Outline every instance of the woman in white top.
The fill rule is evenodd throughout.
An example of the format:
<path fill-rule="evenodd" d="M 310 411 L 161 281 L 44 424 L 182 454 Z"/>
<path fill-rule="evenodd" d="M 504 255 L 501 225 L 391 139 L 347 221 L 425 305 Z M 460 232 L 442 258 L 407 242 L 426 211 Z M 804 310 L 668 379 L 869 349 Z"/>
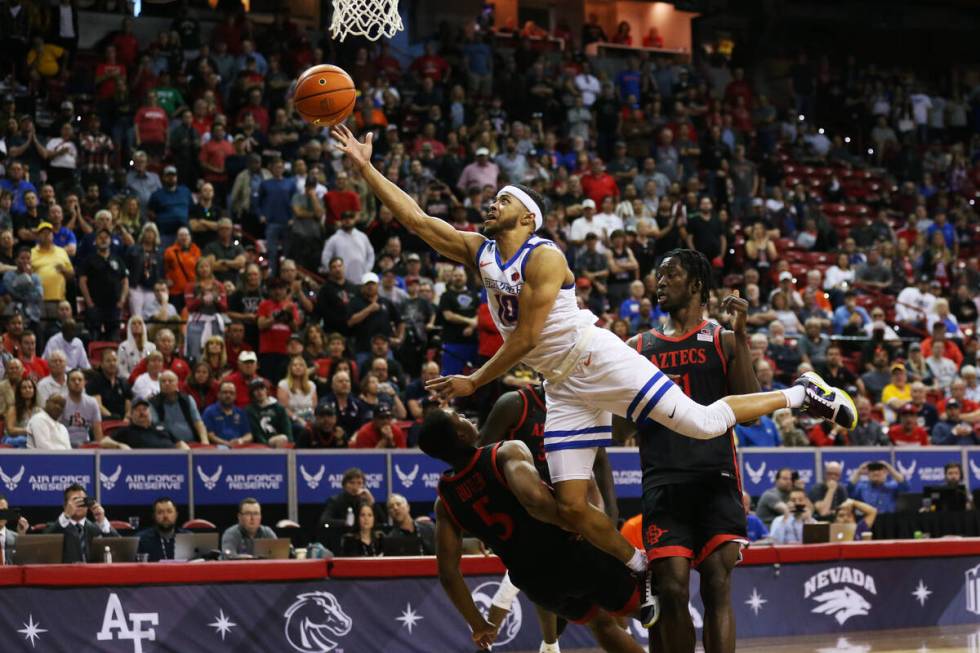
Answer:
<path fill-rule="evenodd" d="M 838 254 L 836 265 L 830 266 L 826 271 L 824 277 L 824 290 L 829 291 L 838 291 L 842 294 L 854 283 L 855 272 L 850 263 L 850 258 L 848 254 L 843 252 Z"/>
<path fill-rule="evenodd" d="M 78 157 L 78 149 L 74 141 L 74 130 L 72 124 L 65 122 L 60 129 L 60 136 L 48 140 L 47 144 L 43 148 L 43 156 L 47 160 L 48 170 L 48 181 L 58 188 L 72 181 L 77 167 Z"/>
<path fill-rule="evenodd" d="M 302 356 L 294 356 L 290 361 L 287 376 L 278 383 L 277 392 L 278 403 L 283 406 L 294 423 L 302 423 L 312 421 L 314 408 L 317 404 L 317 395 L 315 385 L 309 380 L 309 369 Z"/>
<path fill-rule="evenodd" d="M 160 393 L 160 388 L 159 377 L 164 368 L 164 361 L 162 352 L 154 351 L 147 356 L 147 371 L 139 375 L 132 386 L 133 400 L 144 399 L 149 399 Z"/>
<path fill-rule="evenodd" d="M 134 314 L 127 323 L 127 336 L 125 341 L 120 344 L 117 351 L 118 359 L 118 369 L 121 377 L 126 378 L 139 363 L 144 358 L 156 350 L 156 346 L 147 339 L 145 324 L 142 317 Z"/>
<path fill-rule="evenodd" d="M 947 337 L 953 339 L 963 339 L 964 335 L 958 323 L 956 316 L 950 312 L 948 300 L 945 298 L 938 298 L 933 305 L 931 312 L 927 314 L 927 329 L 930 334 L 934 326 L 938 322 L 944 323 Z"/>

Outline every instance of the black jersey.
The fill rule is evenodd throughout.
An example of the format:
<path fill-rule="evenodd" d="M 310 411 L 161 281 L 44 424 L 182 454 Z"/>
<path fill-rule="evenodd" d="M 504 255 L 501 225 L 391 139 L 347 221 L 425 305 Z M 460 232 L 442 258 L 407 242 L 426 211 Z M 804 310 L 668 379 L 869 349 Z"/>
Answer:
<path fill-rule="evenodd" d="M 508 440 L 519 440 L 525 443 L 531 451 L 537 471 L 543 480 L 550 485 L 550 474 L 545 454 L 543 437 L 546 414 L 543 390 L 537 387 L 523 388 L 517 391 L 523 402 L 522 414 L 518 422 L 511 430 L 508 435 Z"/>
<path fill-rule="evenodd" d="M 438 482 L 438 495 L 444 507 L 459 527 L 481 539 L 504 563 L 514 575 L 537 574 L 545 561 L 551 560 L 567 547 L 572 536 L 563 530 L 532 518 L 508 487 L 502 472 L 497 465 L 497 452 L 502 443 L 498 442 L 478 449 L 469 463 L 460 472 L 446 471 Z"/>
<path fill-rule="evenodd" d="M 722 327 L 707 319 L 690 332 L 677 337 L 667 336 L 655 330 L 642 333 L 637 342 L 637 350 L 672 378 L 687 395 L 702 405 L 709 405 L 728 394 L 727 379 L 727 363 L 721 339 Z M 644 488 L 675 483 L 696 481 L 707 476 L 723 476 L 739 480 L 733 430 L 722 436 L 708 440 L 698 440 L 681 435 L 656 422 L 648 421 L 639 428 L 639 442 Z"/>

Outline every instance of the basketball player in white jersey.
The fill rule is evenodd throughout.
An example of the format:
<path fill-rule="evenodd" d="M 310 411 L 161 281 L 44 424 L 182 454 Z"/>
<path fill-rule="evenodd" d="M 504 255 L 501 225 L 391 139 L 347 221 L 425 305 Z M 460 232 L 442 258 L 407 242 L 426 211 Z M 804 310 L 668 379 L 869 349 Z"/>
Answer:
<path fill-rule="evenodd" d="M 606 515 L 587 501 L 596 448 L 612 445 L 612 414 L 640 423 L 650 418 L 685 436 L 707 440 L 722 434 L 737 423 L 750 421 L 781 408 L 801 408 L 813 415 L 853 429 L 857 414 L 850 397 L 841 390 L 827 386 L 817 374 L 807 373 L 786 390 L 726 397 L 706 407 L 693 401 L 652 363 L 607 330 L 594 326 L 597 316 L 577 307 L 573 276 L 564 255 L 553 242 L 534 236 L 543 223 L 543 198 L 526 187 L 511 185 L 501 188 L 488 210 L 483 234 L 459 231 L 443 220 L 426 215 L 415 201 L 371 165 L 372 133 L 362 143 L 343 125 L 332 131 L 340 150 L 347 154 L 378 198 L 390 209 L 398 221 L 443 256 L 477 271 L 487 292 L 491 314 L 505 342 L 495 355 L 473 374 L 442 377 L 429 382 L 426 387 L 445 398 L 467 396 L 521 362 L 527 363 L 545 378 L 547 416 L 544 437 L 547 460 L 559 509 L 567 523 L 576 524 L 584 537 L 640 574 L 647 568 L 646 554 L 623 539 Z"/>

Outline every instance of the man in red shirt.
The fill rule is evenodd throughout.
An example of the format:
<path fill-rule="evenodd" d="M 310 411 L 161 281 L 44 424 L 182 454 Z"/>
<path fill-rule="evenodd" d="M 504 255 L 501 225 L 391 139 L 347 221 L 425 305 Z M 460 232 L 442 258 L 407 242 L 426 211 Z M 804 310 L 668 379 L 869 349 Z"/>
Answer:
<path fill-rule="evenodd" d="M 336 174 L 336 187 L 326 193 L 324 200 L 327 211 L 327 220 L 332 224 L 339 223 L 344 213 L 348 211 L 360 212 L 361 206 L 359 194 L 350 189 L 348 172 L 342 170 Z"/>
<path fill-rule="evenodd" d="M 270 298 L 260 302 L 257 312 L 257 323 L 259 330 L 259 347 L 260 369 L 263 376 L 276 382 L 284 377 L 288 363 L 287 345 L 291 335 L 298 328 L 300 321 L 297 306 L 287 297 L 288 289 L 287 284 L 281 277 L 276 277 L 268 283 Z"/>
<path fill-rule="evenodd" d="M 161 158 L 166 150 L 169 136 L 169 121 L 166 110 L 159 105 L 155 91 L 149 91 L 147 95 L 147 104 L 139 108 L 134 119 L 135 133 L 135 144 L 137 148 L 145 150 L 156 158 Z"/>
<path fill-rule="evenodd" d="M 49 375 L 50 373 L 46 360 L 36 355 L 36 337 L 34 333 L 30 331 L 24 331 L 20 337 L 20 354 L 19 359 L 22 363 L 25 371 L 25 375 L 30 377 L 37 381 Z"/>
<path fill-rule="evenodd" d="M 158 331 L 155 338 L 156 349 L 164 356 L 164 369 L 174 372 L 178 377 L 180 383 L 184 382 L 190 374 L 190 365 L 176 353 L 176 339 L 174 333 L 169 329 L 165 328 Z M 132 385 L 138 376 L 147 371 L 147 359 L 143 358 L 131 372 L 128 382 Z"/>
<path fill-rule="evenodd" d="M 111 43 L 116 48 L 117 54 L 117 58 L 120 64 L 127 68 L 131 68 L 135 65 L 139 51 L 139 44 L 133 33 L 133 19 L 125 16 L 122 20 L 121 30 L 114 36 Z"/>
<path fill-rule="evenodd" d="M 932 336 L 924 339 L 921 343 L 921 348 L 923 356 L 927 358 L 932 355 L 932 348 L 934 343 L 942 348 L 944 357 L 953 361 L 958 368 L 963 364 L 964 357 L 962 352 L 955 342 L 947 339 L 946 325 L 942 321 L 938 321 L 933 325 L 932 332 Z"/>
<path fill-rule="evenodd" d="M 593 200 L 597 205 L 601 205 L 602 201 L 606 196 L 619 197 L 619 189 L 613 177 L 606 172 L 605 165 L 601 158 L 596 157 L 592 160 L 591 167 L 591 171 L 581 177 L 581 186 L 585 195 Z"/>
<path fill-rule="evenodd" d="M 435 44 L 431 41 L 425 44 L 425 54 L 421 57 L 416 58 L 411 65 L 411 69 L 418 77 L 420 81 L 424 78 L 429 78 L 438 83 L 444 81 L 449 71 L 449 65 L 447 61 L 436 53 Z"/>
<path fill-rule="evenodd" d="M 250 91 L 248 97 L 248 104 L 239 111 L 237 121 L 240 125 L 245 115 L 248 114 L 252 115 L 255 120 L 256 126 L 259 131 L 265 135 L 268 131 L 270 120 L 268 110 L 262 105 L 262 92 L 256 88 Z"/>
<path fill-rule="evenodd" d="M 349 444 L 349 448 L 407 448 L 407 437 L 405 431 L 392 422 L 392 414 L 390 408 L 385 405 L 379 405 L 374 411 L 372 420 L 361 427 Z"/>
<path fill-rule="evenodd" d="M 897 446 L 914 446 L 918 445 L 925 446 L 929 445 L 929 435 L 925 428 L 918 424 L 918 409 L 911 403 L 907 403 L 900 410 L 900 423 L 890 427 L 888 435 L 893 444 Z"/>
<path fill-rule="evenodd" d="M 256 379 L 264 380 L 268 386 L 268 381 L 257 374 L 257 357 L 254 351 L 244 350 L 237 357 L 238 365 L 238 369 L 225 375 L 221 382 L 230 382 L 235 386 L 236 392 L 235 405 L 242 408 L 246 407 L 250 402 L 250 395 L 249 384 Z"/>
<path fill-rule="evenodd" d="M 215 196 L 219 198 L 227 197 L 228 176 L 225 167 L 226 159 L 235 154 L 235 146 L 227 140 L 224 125 L 220 122 L 213 125 L 211 129 L 211 139 L 200 147 L 199 158 L 204 180 L 211 183 L 215 190 Z"/>
<path fill-rule="evenodd" d="M 112 45 L 108 45 L 105 50 L 105 60 L 97 65 L 95 75 L 96 94 L 98 99 L 102 101 L 107 101 L 112 100 L 115 95 L 117 80 L 126 78 L 126 70 L 124 65 L 117 60 L 117 53 L 116 48 Z"/>

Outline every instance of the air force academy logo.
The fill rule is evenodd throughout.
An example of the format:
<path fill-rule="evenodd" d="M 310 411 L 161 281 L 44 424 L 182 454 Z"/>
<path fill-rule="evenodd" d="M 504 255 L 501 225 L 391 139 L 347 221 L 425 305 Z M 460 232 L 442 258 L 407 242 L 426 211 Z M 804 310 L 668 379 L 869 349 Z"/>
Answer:
<path fill-rule="evenodd" d="M 321 465 L 315 474 L 310 474 L 303 465 L 300 465 L 300 471 L 309 489 L 313 490 L 317 489 L 324 476 L 325 470 L 325 466 Z"/>
<path fill-rule="evenodd" d="M 872 596 L 877 594 L 874 579 L 871 575 L 853 567 L 832 567 L 814 575 L 804 583 L 804 598 L 812 598 L 817 604 L 811 611 L 816 614 L 823 614 L 833 617 L 841 626 L 852 617 L 868 615 L 872 607 L 865 596 L 854 588 L 863 590 Z"/>
<path fill-rule="evenodd" d="M 121 465 L 117 465 L 116 469 L 113 473 L 108 475 L 104 473 L 100 472 L 100 478 L 102 485 L 106 490 L 111 491 L 118 481 L 122 471 Z"/>
<path fill-rule="evenodd" d="M 218 483 L 222 474 L 223 468 L 220 464 L 215 473 L 210 476 L 205 473 L 200 465 L 197 465 L 197 472 L 204 486 L 208 490 L 214 490 Z"/>
<path fill-rule="evenodd" d="M 418 464 L 415 465 L 410 472 L 403 472 L 397 462 L 395 465 L 395 469 L 400 481 L 405 488 L 411 488 L 414 483 L 420 468 Z"/>
<path fill-rule="evenodd" d="M 3 470 L 0 466 L 0 479 L 4 484 L 8 491 L 12 492 L 16 490 L 25 473 L 25 467 L 21 464 L 19 471 L 15 474 L 11 476 L 7 475 Z"/>
<path fill-rule="evenodd" d="M 335 596 L 328 592 L 315 591 L 298 595 L 295 602 L 284 612 L 285 624 L 285 635 L 292 648 L 300 653 L 328 653 L 336 649 L 339 643 L 333 640 L 348 635 L 352 628 L 352 619 L 343 610 Z"/>

